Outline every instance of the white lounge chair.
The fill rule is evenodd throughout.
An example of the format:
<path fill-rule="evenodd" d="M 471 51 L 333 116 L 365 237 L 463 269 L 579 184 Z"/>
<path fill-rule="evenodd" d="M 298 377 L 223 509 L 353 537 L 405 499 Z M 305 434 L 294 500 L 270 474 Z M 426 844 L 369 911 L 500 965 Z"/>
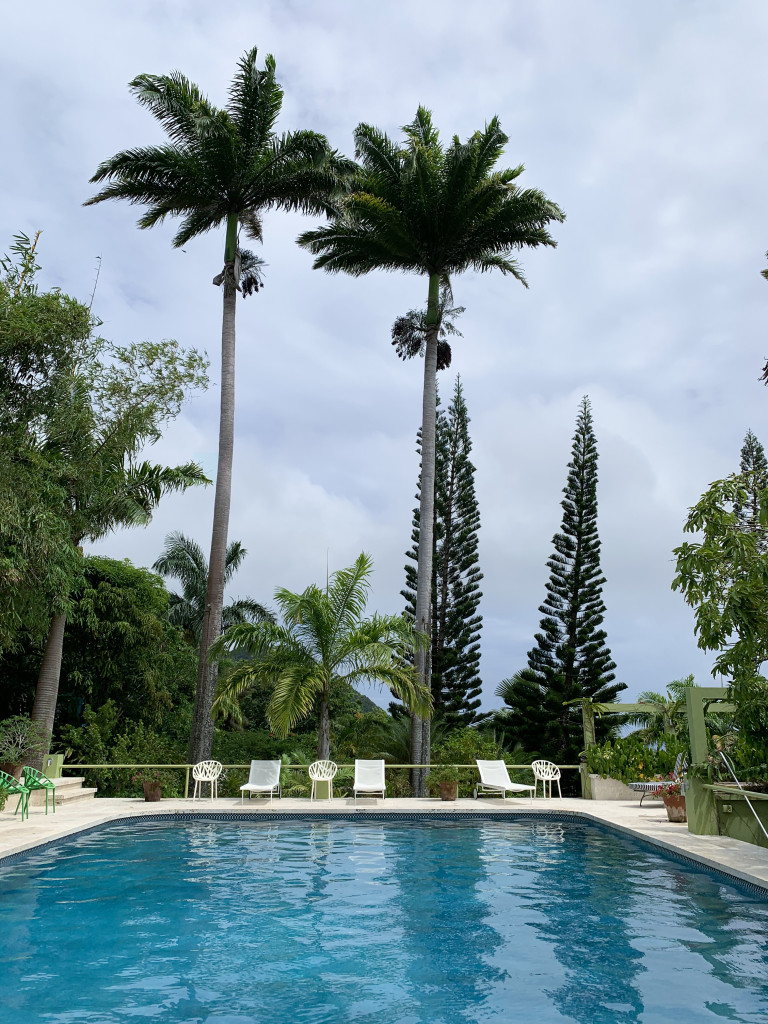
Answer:
<path fill-rule="evenodd" d="M 532 762 L 531 767 L 533 771 L 535 783 L 534 796 L 537 795 L 538 782 L 541 781 L 544 798 L 552 798 L 552 781 L 557 783 L 559 797 L 562 798 L 562 794 L 560 784 L 561 772 L 557 765 L 550 761 L 546 760 L 537 760 Z"/>
<path fill-rule="evenodd" d="M 247 783 L 240 787 L 241 793 L 241 803 L 243 799 L 245 791 L 249 791 L 249 800 L 253 793 L 269 793 L 271 802 L 275 790 L 279 798 L 281 796 L 280 781 L 281 760 L 274 761 L 252 760 L 250 768 L 249 779 Z"/>
<path fill-rule="evenodd" d="M 310 800 L 314 800 L 316 796 L 317 782 L 328 782 L 328 799 L 333 800 L 333 780 L 338 770 L 337 766 L 334 762 L 327 760 L 322 760 L 311 763 L 308 769 L 308 774 L 312 783 Z"/>
<path fill-rule="evenodd" d="M 210 795 L 212 800 L 217 797 L 217 783 L 223 769 L 222 764 L 214 760 L 206 760 L 193 765 L 192 774 L 194 782 L 193 800 L 197 799 L 199 793 L 202 799 L 203 784 L 208 783 L 210 787 Z"/>
<path fill-rule="evenodd" d="M 496 795 L 501 794 L 505 800 L 507 791 L 516 792 L 528 791 L 532 799 L 535 794 L 535 786 L 514 783 L 510 780 L 506 763 L 502 760 L 484 760 L 476 759 L 477 764 L 480 775 L 480 782 L 476 785 L 473 796 L 476 800 L 479 794 L 492 793 Z"/>
<path fill-rule="evenodd" d="M 383 800 L 385 796 L 385 760 L 355 760 L 355 767 L 353 787 L 354 798 L 356 803 L 358 792 L 367 795 L 381 794 Z"/>

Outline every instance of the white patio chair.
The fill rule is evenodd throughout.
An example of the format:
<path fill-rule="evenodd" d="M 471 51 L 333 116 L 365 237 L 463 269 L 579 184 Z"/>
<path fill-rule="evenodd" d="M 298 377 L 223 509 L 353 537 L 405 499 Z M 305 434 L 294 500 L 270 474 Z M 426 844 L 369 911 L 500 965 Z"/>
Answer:
<path fill-rule="evenodd" d="M 250 799 L 253 793 L 269 793 L 271 803 L 275 790 L 279 798 L 281 795 L 280 780 L 281 760 L 251 760 L 248 782 L 240 787 L 242 803 L 244 794 L 248 790 Z"/>
<path fill-rule="evenodd" d="M 552 798 L 552 781 L 557 783 L 559 797 L 562 798 L 560 783 L 561 776 L 561 772 L 557 765 L 547 760 L 535 760 L 531 765 L 534 775 L 535 784 L 534 791 L 534 796 L 537 795 L 538 782 L 542 781 L 543 798 Z"/>
<path fill-rule="evenodd" d="M 315 800 L 316 788 L 316 783 L 320 781 L 328 782 L 328 799 L 333 800 L 333 780 L 338 770 L 337 766 L 334 762 L 327 760 L 321 760 L 313 763 L 309 766 L 308 771 L 309 777 L 312 782 L 311 793 L 311 800 Z"/>
<path fill-rule="evenodd" d="M 476 785 L 473 796 L 476 800 L 479 794 L 492 793 L 496 795 L 501 794 L 505 800 L 507 791 L 516 792 L 527 791 L 532 799 L 535 793 L 535 787 L 529 785 L 514 783 L 510 780 L 506 763 L 502 760 L 484 760 L 476 759 L 477 764 L 480 775 L 480 782 Z"/>
<path fill-rule="evenodd" d="M 385 799 L 385 764 L 384 759 L 378 760 L 355 760 L 355 766 L 353 788 L 355 803 L 358 793 L 369 795 L 381 794 L 382 799 Z"/>
<path fill-rule="evenodd" d="M 193 800 L 197 799 L 199 789 L 201 798 L 204 784 L 208 783 L 210 787 L 210 796 L 213 801 L 217 796 L 217 783 L 223 769 L 222 764 L 214 760 L 207 760 L 195 764 L 192 769 L 192 775 L 195 783 L 193 793 Z"/>

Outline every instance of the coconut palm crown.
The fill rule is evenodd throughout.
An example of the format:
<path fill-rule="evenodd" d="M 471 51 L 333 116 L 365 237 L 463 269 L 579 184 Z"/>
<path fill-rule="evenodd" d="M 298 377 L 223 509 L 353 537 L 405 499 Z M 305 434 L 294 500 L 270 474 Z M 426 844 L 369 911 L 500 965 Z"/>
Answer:
<path fill-rule="evenodd" d="M 129 84 L 134 97 L 159 121 L 169 139 L 166 145 L 137 147 L 122 151 L 99 165 L 91 181 L 108 184 L 84 205 L 118 198 L 147 208 L 138 221 L 140 228 L 150 228 L 170 216 L 182 218 L 173 242 L 177 248 L 209 230 L 225 226 L 224 268 L 212 281 L 223 288 L 221 402 L 218 463 L 207 590 L 189 756 L 192 763 L 210 758 L 213 736 L 211 706 L 218 677 L 207 656 L 211 642 L 220 634 L 231 492 L 234 436 L 236 296 L 257 291 L 259 260 L 239 249 L 238 237 L 241 227 L 249 237 L 261 240 L 261 215 L 268 209 L 296 210 L 316 215 L 326 213 L 345 181 L 350 164 L 331 152 L 324 136 L 310 130 L 278 134 L 275 129 L 284 94 L 276 80 L 274 57 L 267 56 L 262 70 L 257 67 L 257 49 L 252 47 L 239 61 L 225 108 L 216 108 L 198 87 L 178 71 L 165 75 L 141 74 Z M 248 262 L 251 276 L 243 270 Z"/>
<path fill-rule="evenodd" d="M 429 641 L 404 616 L 379 615 L 363 618 L 372 572 L 371 558 L 363 552 L 351 567 L 332 573 L 325 590 L 313 585 L 298 594 L 279 587 L 274 596 L 283 620 L 281 624 L 265 621 L 258 624 L 233 625 L 212 647 L 212 655 L 228 650 L 247 654 L 250 659 L 240 665 L 221 683 L 215 704 L 226 706 L 255 685 L 269 689 L 272 695 L 267 711 L 268 722 L 277 735 L 285 737 L 293 726 L 316 711 L 319 719 L 317 758 L 328 759 L 330 752 L 329 700 L 333 690 L 346 684 L 354 687 L 364 680 L 382 684 L 421 715 L 430 715 L 432 698 L 420 683 L 406 657 Z"/>
<path fill-rule="evenodd" d="M 494 169 L 508 140 L 495 117 L 463 143 L 456 136 L 443 147 L 429 111 L 420 106 L 413 122 L 403 127 L 406 141 L 402 145 L 368 124 L 359 124 L 354 135 L 358 169 L 349 193 L 340 201 L 328 224 L 303 233 L 297 241 L 315 255 L 314 268 L 360 276 L 377 269 L 414 273 L 428 277 L 422 431 L 422 468 L 416 625 L 428 635 L 433 553 L 436 377 L 440 323 L 440 284 L 450 286 L 451 276 L 470 270 L 482 272 L 497 270 L 526 284 L 516 253 L 522 248 L 556 245 L 547 225 L 565 219 L 562 210 L 537 189 L 523 189 L 516 183 L 524 168 Z M 412 718 L 412 763 L 429 763 L 429 725 Z M 429 686 L 429 664 L 425 651 L 416 658 L 422 684 Z M 411 782 L 417 795 L 423 791 L 423 773 L 415 773 Z"/>

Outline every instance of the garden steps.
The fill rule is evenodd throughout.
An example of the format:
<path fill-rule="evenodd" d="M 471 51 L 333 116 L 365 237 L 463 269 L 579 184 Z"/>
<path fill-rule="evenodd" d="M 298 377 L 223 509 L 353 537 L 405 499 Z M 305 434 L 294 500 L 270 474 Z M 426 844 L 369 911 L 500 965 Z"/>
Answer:
<path fill-rule="evenodd" d="M 96 788 L 83 788 L 84 777 L 61 777 L 50 780 L 56 785 L 56 799 L 57 807 L 64 803 L 68 804 L 86 800 L 92 800 L 97 792 Z M 30 807 L 45 807 L 45 790 L 34 790 L 30 796 Z M 52 794 L 49 793 L 49 808 L 50 810 Z"/>

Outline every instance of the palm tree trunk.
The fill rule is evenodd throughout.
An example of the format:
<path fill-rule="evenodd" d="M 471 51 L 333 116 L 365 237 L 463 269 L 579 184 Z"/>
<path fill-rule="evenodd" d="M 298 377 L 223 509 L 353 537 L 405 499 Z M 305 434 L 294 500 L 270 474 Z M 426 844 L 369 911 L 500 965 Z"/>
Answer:
<path fill-rule="evenodd" d="M 421 441 L 422 457 L 421 462 L 419 536 L 415 617 L 416 628 L 430 635 L 434 518 L 437 348 L 439 325 L 438 316 L 439 276 L 431 273 L 429 281 Z M 423 721 L 414 714 L 411 719 L 411 764 L 429 764 L 429 720 Z M 428 651 L 419 649 L 416 653 L 416 668 L 420 682 L 428 691 L 430 687 L 430 660 Z M 411 788 L 415 796 L 424 796 L 425 771 L 419 769 L 411 769 Z M 426 731 L 427 743 L 423 742 Z"/>
<path fill-rule="evenodd" d="M 221 632 L 226 554 L 231 496 L 234 432 L 235 388 L 235 333 L 237 285 L 235 268 L 237 218 L 231 214 L 228 222 L 223 289 L 222 349 L 219 444 L 211 547 L 198 668 L 198 675 L 189 752 L 190 763 L 209 759 L 212 753 L 213 727 L 211 712 L 218 676 L 218 666 L 209 663 L 208 654 L 211 645 Z"/>
<path fill-rule="evenodd" d="M 330 757 L 330 726 L 329 703 L 327 693 L 321 699 L 318 735 L 317 754 L 318 760 L 328 760 Z"/>
<path fill-rule="evenodd" d="M 43 761 L 49 750 L 57 704 L 63 649 L 63 644 L 66 621 L 66 614 L 62 612 L 53 615 L 50 626 L 44 654 L 40 668 L 31 719 L 39 723 L 45 739 L 45 746 L 39 757 L 33 759 L 29 766 L 41 770 Z"/>

